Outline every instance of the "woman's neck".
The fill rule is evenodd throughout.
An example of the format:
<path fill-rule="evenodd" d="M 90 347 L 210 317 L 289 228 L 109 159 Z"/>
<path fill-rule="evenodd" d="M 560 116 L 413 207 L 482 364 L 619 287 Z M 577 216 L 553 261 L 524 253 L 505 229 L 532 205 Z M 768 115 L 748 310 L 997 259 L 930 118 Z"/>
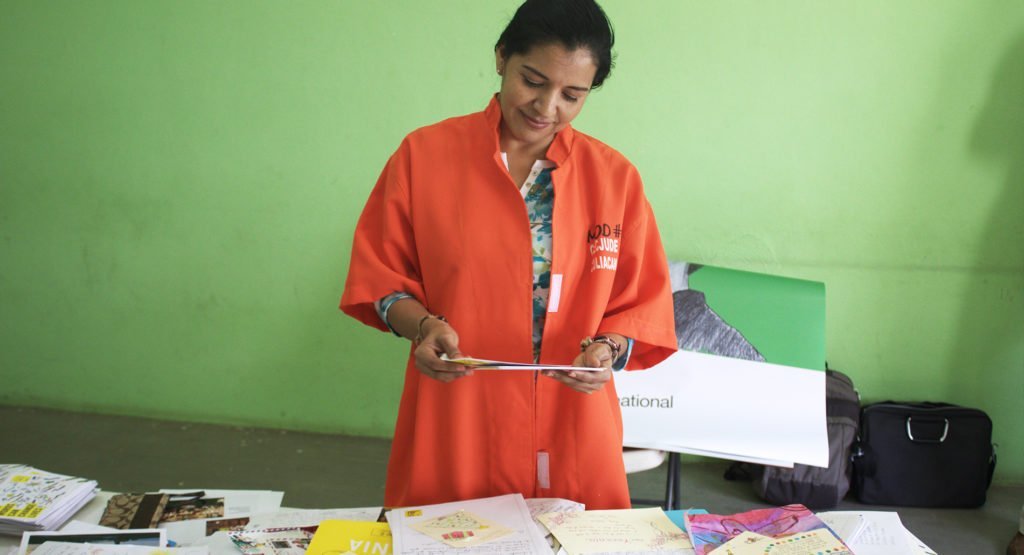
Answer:
<path fill-rule="evenodd" d="M 506 153 L 507 159 L 528 160 L 531 164 L 536 160 L 545 158 L 547 150 L 553 140 L 553 138 L 545 143 L 530 143 L 516 139 L 507 131 L 502 123 L 499 135 L 499 144 L 502 152 Z"/>

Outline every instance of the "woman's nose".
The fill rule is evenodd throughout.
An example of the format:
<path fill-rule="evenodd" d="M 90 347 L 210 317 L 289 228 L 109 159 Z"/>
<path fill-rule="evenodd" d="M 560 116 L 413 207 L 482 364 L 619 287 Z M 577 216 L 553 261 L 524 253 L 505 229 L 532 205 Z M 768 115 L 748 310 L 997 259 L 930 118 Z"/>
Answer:
<path fill-rule="evenodd" d="M 552 92 L 544 92 L 539 95 L 535 102 L 535 108 L 538 114 L 546 118 L 553 117 L 556 111 L 557 107 L 556 103 L 557 99 L 556 93 Z"/>

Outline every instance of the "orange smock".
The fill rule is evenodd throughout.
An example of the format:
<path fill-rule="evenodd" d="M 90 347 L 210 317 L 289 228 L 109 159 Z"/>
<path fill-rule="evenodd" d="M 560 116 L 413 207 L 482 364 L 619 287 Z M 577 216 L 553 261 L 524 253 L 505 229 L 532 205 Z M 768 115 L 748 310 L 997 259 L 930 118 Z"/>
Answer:
<path fill-rule="evenodd" d="M 449 119 L 409 134 L 385 166 L 357 224 L 341 310 L 366 324 L 387 331 L 373 303 L 396 290 L 414 295 L 430 312 L 444 315 L 458 334 L 461 353 L 480 358 L 532 362 L 533 276 L 531 233 L 524 200 L 501 159 L 499 144 L 500 107 L 495 97 L 484 112 Z M 584 503 L 588 509 L 627 508 L 630 504 L 622 456 L 622 422 L 613 381 L 594 394 L 579 393 L 554 380 L 529 371 L 481 371 L 447 384 L 424 376 L 416 369 L 411 348 L 386 480 L 385 506 L 411 506 L 519 492 L 528 497 L 560 497 Z M 579 352 L 581 339 L 599 332 L 614 332 L 635 339 L 627 368 L 645 368 L 660 362 L 676 349 L 669 275 L 657 228 L 637 170 L 616 150 L 568 126 L 556 135 L 546 154 L 557 166 L 552 172 L 553 188 L 551 291 L 539 362 L 570 365 Z"/>

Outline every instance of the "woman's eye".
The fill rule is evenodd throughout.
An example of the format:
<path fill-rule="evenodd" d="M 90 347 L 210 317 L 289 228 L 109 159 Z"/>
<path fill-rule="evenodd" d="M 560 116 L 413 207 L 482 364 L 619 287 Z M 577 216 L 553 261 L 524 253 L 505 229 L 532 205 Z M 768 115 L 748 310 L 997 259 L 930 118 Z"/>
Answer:
<path fill-rule="evenodd" d="M 573 103 L 578 102 L 579 98 L 568 94 L 562 94 L 566 101 L 573 102 Z"/>
<path fill-rule="evenodd" d="M 526 85 L 530 87 L 537 88 L 542 87 L 543 83 L 533 81 L 528 78 L 524 77 L 524 81 Z"/>

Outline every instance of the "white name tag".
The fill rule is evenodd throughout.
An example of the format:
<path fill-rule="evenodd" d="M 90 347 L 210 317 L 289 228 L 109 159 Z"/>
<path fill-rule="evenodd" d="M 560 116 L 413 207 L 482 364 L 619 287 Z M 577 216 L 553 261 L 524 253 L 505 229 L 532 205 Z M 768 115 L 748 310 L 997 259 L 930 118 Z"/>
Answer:
<path fill-rule="evenodd" d="M 551 277 L 549 296 L 548 312 L 553 313 L 558 311 L 559 305 L 563 274 L 553 274 Z"/>

